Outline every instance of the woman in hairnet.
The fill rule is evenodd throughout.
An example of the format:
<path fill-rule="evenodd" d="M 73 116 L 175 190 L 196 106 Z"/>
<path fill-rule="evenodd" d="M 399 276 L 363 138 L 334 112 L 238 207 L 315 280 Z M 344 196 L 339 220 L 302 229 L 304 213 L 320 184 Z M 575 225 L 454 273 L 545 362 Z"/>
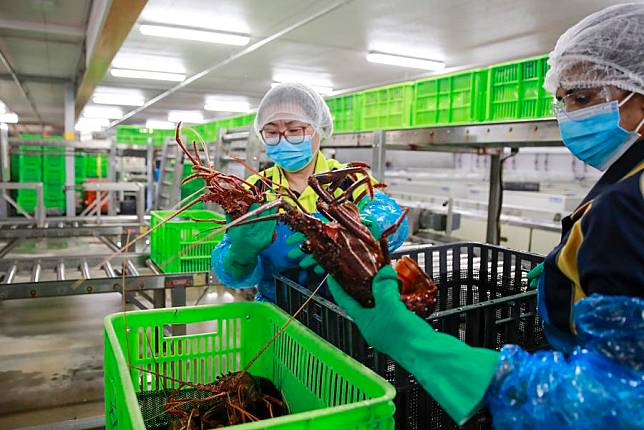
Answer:
<path fill-rule="evenodd" d="M 327 159 L 320 150 L 321 141 L 331 136 L 333 127 L 330 112 L 324 100 L 313 90 L 305 85 L 295 83 L 279 85 L 271 89 L 260 102 L 254 126 L 266 149 L 266 154 L 275 164 L 257 175 L 251 176 L 247 181 L 265 192 L 269 201 L 277 198 L 270 191 L 265 179 L 261 180 L 259 175 L 269 180 L 272 190 L 279 191 L 281 187 L 288 187 L 296 194 L 301 205 L 308 211 L 315 214 L 318 196 L 308 184 L 308 179 L 311 175 L 339 169 L 346 166 L 333 159 Z M 300 234 L 295 234 L 286 226 L 275 221 L 261 221 L 231 228 L 213 251 L 212 258 L 212 270 L 227 287 L 241 288 L 257 286 L 258 292 L 256 299 L 274 302 L 275 296 L 274 273 L 291 269 L 298 271 L 301 283 L 310 275 L 321 275 L 323 270 L 310 255 L 303 253 L 299 246 L 305 238 Z M 359 200 L 358 206 L 362 220 L 375 237 L 397 220 L 403 211 L 396 202 L 381 192 L 375 192 L 373 200 L 368 197 Z M 407 226 L 404 222 L 397 232 L 387 238 L 390 250 L 400 247 L 407 235 Z M 335 192 L 337 197 L 354 184 L 348 177 Z M 353 191 L 349 200 L 357 199 L 366 189 L 363 185 Z"/>
<path fill-rule="evenodd" d="M 563 142 L 576 157 L 605 172 L 574 213 L 563 221 L 562 242 L 547 256 L 544 266 L 529 275 L 533 284 L 538 284 L 538 308 L 552 350 L 530 354 L 513 344 L 498 351 L 470 347 L 456 338 L 434 331 L 430 325 L 407 309 L 400 300 L 396 274 L 390 266 L 383 268 L 374 278 L 372 286 L 376 304 L 373 309 L 362 308 L 332 279 L 328 286 L 336 300 L 354 320 L 369 343 L 378 350 L 389 355 L 414 375 L 423 387 L 457 423 L 463 423 L 484 403 L 488 405 L 496 429 L 643 429 L 644 423 L 644 175 L 644 3 L 610 7 L 584 19 L 562 35 L 550 57 L 545 87 L 556 94 L 556 114 Z"/>

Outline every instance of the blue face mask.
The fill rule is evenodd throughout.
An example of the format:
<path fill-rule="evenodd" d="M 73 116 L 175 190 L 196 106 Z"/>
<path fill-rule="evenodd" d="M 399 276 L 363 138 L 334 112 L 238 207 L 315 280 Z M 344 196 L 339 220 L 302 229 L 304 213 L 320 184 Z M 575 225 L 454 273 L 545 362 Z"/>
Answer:
<path fill-rule="evenodd" d="M 619 108 L 631 98 L 634 92 L 621 103 L 614 101 L 608 102 L 571 112 L 560 111 L 556 114 L 562 140 L 575 157 L 600 170 L 605 170 L 625 152 L 636 141 L 641 137 L 638 131 L 644 123 L 644 118 L 635 131 L 628 131 L 620 127 L 620 117 Z"/>
<path fill-rule="evenodd" d="M 278 143 L 274 145 L 267 145 L 266 153 L 277 165 L 287 171 L 292 172 L 298 171 L 308 165 L 312 160 L 314 155 L 313 150 L 312 136 L 307 135 L 301 143 L 297 144 L 292 144 L 282 137 Z"/>

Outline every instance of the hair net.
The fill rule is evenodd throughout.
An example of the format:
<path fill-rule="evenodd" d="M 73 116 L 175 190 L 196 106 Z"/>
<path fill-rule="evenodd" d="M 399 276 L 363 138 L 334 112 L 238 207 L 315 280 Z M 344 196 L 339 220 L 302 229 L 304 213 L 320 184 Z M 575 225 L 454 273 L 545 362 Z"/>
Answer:
<path fill-rule="evenodd" d="M 296 120 L 310 124 L 319 135 L 323 139 L 331 136 L 333 129 L 332 118 L 328 107 L 320 95 L 308 86 L 298 83 L 282 83 L 269 90 L 260 103 L 255 120 L 255 129 L 257 134 L 268 123 L 280 120 Z"/>
<path fill-rule="evenodd" d="M 587 17 L 564 33 L 559 39 L 548 60 L 550 67 L 545 79 L 544 88 L 554 94 L 557 88 L 562 87 L 568 89 L 578 88 L 599 87 L 611 85 L 626 90 L 644 94 L 644 3 L 629 3 L 606 8 Z"/>

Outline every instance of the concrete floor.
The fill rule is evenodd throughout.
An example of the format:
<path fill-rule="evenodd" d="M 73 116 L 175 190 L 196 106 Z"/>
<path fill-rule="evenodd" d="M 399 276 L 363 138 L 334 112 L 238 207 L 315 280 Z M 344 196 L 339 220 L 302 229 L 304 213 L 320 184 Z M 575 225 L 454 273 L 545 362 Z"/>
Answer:
<path fill-rule="evenodd" d="M 0 301 L 0 394 L 0 429 L 10 429 L 103 415 L 103 318 L 109 314 L 122 311 L 121 295 L 115 293 L 92 295 Z M 73 255 L 110 252 L 105 246 L 88 238 L 84 239 L 64 239 L 65 246 L 55 240 L 40 240 L 35 243 L 26 242 L 20 245 L 8 256 L 23 255 Z M 245 295 L 214 285 L 206 295 L 202 288 L 188 289 L 187 304 L 194 304 L 200 297 L 203 304 L 218 303 L 242 300 Z"/>

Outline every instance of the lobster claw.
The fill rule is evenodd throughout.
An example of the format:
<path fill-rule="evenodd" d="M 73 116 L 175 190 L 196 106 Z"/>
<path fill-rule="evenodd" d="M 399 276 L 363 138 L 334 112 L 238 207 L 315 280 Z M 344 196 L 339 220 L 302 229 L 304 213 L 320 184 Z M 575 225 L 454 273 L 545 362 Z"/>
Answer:
<path fill-rule="evenodd" d="M 394 267 L 397 273 L 400 284 L 400 293 L 401 299 L 409 310 L 424 318 L 430 315 L 434 310 L 436 305 L 437 299 L 438 288 L 434 282 L 419 266 L 417 262 L 408 256 L 404 256 L 396 262 Z"/>

